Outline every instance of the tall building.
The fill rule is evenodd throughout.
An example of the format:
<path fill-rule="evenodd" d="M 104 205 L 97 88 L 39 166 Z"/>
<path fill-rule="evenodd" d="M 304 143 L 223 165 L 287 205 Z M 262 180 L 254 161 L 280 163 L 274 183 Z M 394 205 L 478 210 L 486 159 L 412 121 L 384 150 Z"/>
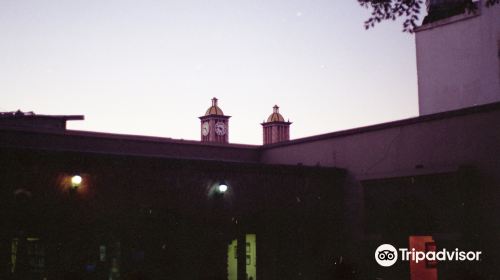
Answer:
<path fill-rule="evenodd" d="M 276 104 L 273 108 L 273 112 L 267 119 L 267 121 L 261 124 L 263 128 L 263 143 L 264 145 L 287 141 L 290 139 L 290 128 L 291 122 L 285 121 L 283 117 L 279 112 L 279 108 Z"/>
<path fill-rule="evenodd" d="M 476 2 L 468 1 L 442 0 L 435 0 L 428 3 L 428 15 L 424 20 L 424 24 L 416 29 L 415 33 L 417 65 L 419 110 L 421 115 L 429 114 L 491 103 L 500 101 L 500 5 L 493 5 L 487 8 L 484 0 Z M 475 10 L 467 11 L 471 8 Z"/>

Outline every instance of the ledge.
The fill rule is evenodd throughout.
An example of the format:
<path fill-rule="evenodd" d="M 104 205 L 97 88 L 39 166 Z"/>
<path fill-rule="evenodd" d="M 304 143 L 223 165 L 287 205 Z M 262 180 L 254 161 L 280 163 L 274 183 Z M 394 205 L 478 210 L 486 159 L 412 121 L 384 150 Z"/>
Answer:
<path fill-rule="evenodd" d="M 424 31 L 429 30 L 443 26 L 457 22 L 471 19 L 477 17 L 481 15 L 481 8 L 478 8 L 476 11 L 472 12 L 465 12 L 465 13 L 453 16 L 433 22 L 426 24 L 416 28 L 415 31 L 417 33 L 421 31 Z"/>

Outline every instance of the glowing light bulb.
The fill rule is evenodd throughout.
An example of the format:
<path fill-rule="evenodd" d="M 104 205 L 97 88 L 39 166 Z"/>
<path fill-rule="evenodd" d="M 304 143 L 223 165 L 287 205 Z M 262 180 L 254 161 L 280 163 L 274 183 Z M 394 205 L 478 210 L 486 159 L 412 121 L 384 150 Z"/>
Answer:
<path fill-rule="evenodd" d="M 219 192 L 223 193 L 227 191 L 228 188 L 227 185 L 223 184 L 220 184 L 218 188 Z"/>
<path fill-rule="evenodd" d="M 73 187 L 77 187 L 80 186 L 80 185 L 82 181 L 82 177 L 78 175 L 76 175 L 71 178 L 71 182 Z"/>

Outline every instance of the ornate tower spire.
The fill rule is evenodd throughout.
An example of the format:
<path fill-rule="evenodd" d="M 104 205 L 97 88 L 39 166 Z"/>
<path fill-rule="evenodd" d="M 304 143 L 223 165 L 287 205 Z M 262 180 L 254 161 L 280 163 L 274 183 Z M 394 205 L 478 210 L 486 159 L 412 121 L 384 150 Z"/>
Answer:
<path fill-rule="evenodd" d="M 286 141 L 290 140 L 289 129 L 292 122 L 286 122 L 283 117 L 279 112 L 279 108 L 277 104 L 273 108 L 273 112 L 267 119 L 267 121 L 261 124 L 263 127 L 263 143 L 264 145 Z"/>
<path fill-rule="evenodd" d="M 201 121 L 201 142 L 228 143 L 228 123 L 230 116 L 226 116 L 223 112 L 218 106 L 218 100 L 215 96 L 212 99 L 212 105 L 207 110 L 204 116 L 199 117 Z"/>

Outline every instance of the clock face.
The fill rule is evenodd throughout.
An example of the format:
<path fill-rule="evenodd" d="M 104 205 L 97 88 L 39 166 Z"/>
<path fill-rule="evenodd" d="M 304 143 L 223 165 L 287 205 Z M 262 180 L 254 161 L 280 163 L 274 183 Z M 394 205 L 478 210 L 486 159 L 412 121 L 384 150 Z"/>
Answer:
<path fill-rule="evenodd" d="M 215 131 L 217 135 L 221 136 L 225 134 L 226 132 L 226 127 L 224 123 L 222 122 L 217 122 L 215 125 Z"/>
<path fill-rule="evenodd" d="M 201 131 L 203 136 L 207 136 L 209 133 L 209 124 L 208 122 L 204 122 L 202 125 Z"/>

